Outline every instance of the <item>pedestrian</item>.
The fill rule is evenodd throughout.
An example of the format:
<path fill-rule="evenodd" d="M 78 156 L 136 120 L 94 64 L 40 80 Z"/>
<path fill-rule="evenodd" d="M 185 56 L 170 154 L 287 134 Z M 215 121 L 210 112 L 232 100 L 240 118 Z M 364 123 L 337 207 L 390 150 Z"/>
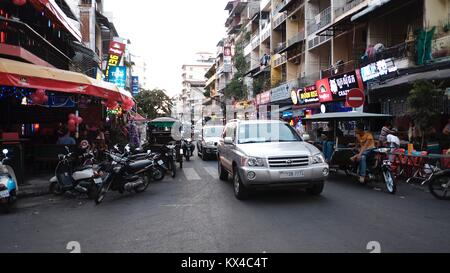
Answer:
<path fill-rule="evenodd" d="M 65 128 L 63 132 L 64 135 L 57 140 L 57 145 L 76 145 L 76 141 L 75 140 L 71 135 L 70 131 L 69 130 Z"/>
<path fill-rule="evenodd" d="M 380 147 L 386 147 L 387 145 L 387 136 L 389 135 L 393 135 L 397 132 L 394 130 L 392 125 L 391 122 L 386 122 L 382 129 L 379 137 Z"/>
<path fill-rule="evenodd" d="M 419 127 L 417 127 L 414 121 L 411 121 L 410 124 L 408 132 L 408 137 L 409 143 L 416 144 L 419 142 L 422 137 L 422 133 Z"/>

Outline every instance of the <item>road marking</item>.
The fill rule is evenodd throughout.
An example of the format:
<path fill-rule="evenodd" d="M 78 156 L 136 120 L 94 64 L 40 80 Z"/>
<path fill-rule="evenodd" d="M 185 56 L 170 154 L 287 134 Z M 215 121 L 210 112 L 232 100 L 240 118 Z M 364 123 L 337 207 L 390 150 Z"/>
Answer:
<path fill-rule="evenodd" d="M 213 177 L 213 178 L 217 179 L 219 178 L 217 169 L 213 167 L 206 167 L 205 169 L 207 173 Z"/>
<path fill-rule="evenodd" d="M 187 179 L 187 180 L 191 181 L 196 180 L 201 180 L 200 176 L 198 174 L 195 170 L 194 168 L 183 168 L 183 172 Z"/>

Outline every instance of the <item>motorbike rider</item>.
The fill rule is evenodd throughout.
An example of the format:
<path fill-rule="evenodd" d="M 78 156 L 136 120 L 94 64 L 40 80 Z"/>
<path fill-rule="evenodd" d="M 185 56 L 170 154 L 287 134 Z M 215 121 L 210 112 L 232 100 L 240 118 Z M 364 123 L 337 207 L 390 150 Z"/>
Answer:
<path fill-rule="evenodd" d="M 367 159 L 372 151 L 376 148 L 374 139 L 373 135 L 370 131 L 366 131 L 364 124 L 361 123 L 356 126 L 356 136 L 358 143 L 359 152 L 356 156 L 352 157 L 352 161 L 359 161 L 359 173 L 360 177 L 359 179 L 360 183 L 365 183 L 366 172 L 367 168 Z"/>

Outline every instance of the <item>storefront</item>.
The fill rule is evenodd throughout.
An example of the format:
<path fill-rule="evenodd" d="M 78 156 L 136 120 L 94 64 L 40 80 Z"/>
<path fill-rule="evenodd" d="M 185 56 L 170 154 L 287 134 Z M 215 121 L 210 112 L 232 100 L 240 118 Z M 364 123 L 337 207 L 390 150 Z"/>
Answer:
<path fill-rule="evenodd" d="M 58 130 L 66 126 L 79 141 L 81 129 L 86 125 L 94 127 L 100 127 L 102 123 L 106 121 L 106 108 L 122 108 L 130 110 L 132 106 L 131 96 L 128 92 L 120 90 L 113 84 L 95 80 L 82 74 L 58 69 L 45 67 L 0 58 L 0 145 L 11 147 L 14 151 L 18 172 L 23 174 L 28 161 L 32 167 L 41 169 L 39 163 L 45 165 L 57 161 L 57 154 L 65 152 L 57 144 Z M 18 179 L 23 183 L 23 176 Z"/>

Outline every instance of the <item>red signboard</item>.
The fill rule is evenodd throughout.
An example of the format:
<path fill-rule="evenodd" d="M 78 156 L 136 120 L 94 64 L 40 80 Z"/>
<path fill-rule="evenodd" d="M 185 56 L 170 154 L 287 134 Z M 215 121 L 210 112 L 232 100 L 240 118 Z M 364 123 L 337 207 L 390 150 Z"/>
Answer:
<path fill-rule="evenodd" d="M 262 93 L 256 96 L 256 104 L 258 105 L 262 105 L 269 104 L 271 100 L 271 92 L 269 91 Z"/>
<path fill-rule="evenodd" d="M 327 78 L 325 79 L 323 79 L 316 82 L 316 87 L 318 91 L 320 103 L 324 103 L 333 101 L 333 96 L 330 89 L 329 79 Z"/>
<path fill-rule="evenodd" d="M 113 41 L 111 41 L 109 50 L 109 54 L 112 55 L 116 55 L 122 57 L 124 53 L 126 45 L 122 43 Z"/>
<path fill-rule="evenodd" d="M 347 105 L 353 108 L 358 108 L 364 106 L 365 100 L 365 95 L 363 91 L 359 89 L 353 89 L 349 91 L 347 97 Z"/>

